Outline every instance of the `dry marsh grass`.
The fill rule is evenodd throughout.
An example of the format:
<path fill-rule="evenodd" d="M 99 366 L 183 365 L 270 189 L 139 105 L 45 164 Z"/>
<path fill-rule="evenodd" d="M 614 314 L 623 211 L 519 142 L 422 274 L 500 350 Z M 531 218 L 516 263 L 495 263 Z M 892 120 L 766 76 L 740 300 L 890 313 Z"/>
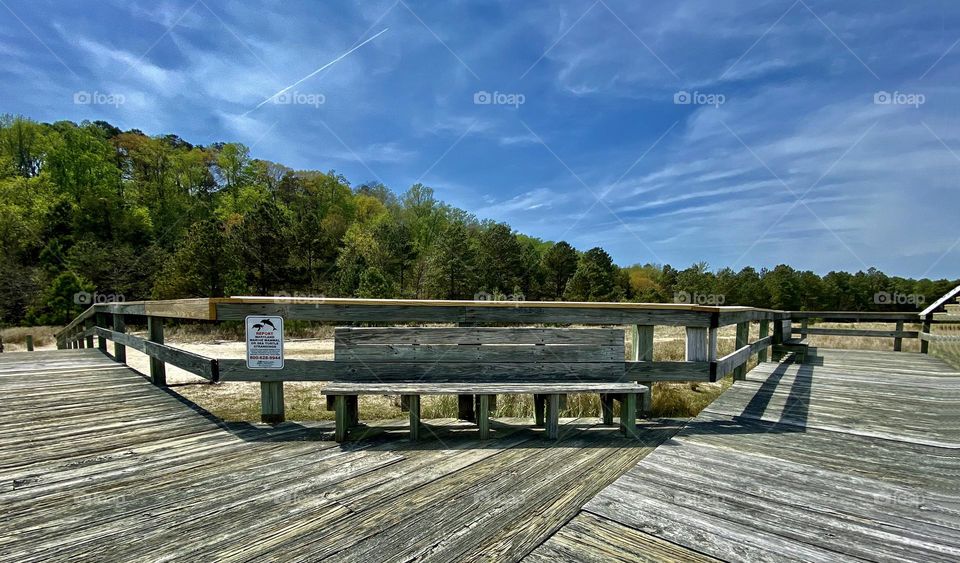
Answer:
<path fill-rule="evenodd" d="M 62 328 L 58 326 L 34 326 L 30 327 L 11 327 L 0 330 L 0 334 L 6 352 L 26 351 L 26 338 L 29 334 L 33 336 L 35 349 L 48 348 L 56 348 L 56 339 L 54 334 Z"/>

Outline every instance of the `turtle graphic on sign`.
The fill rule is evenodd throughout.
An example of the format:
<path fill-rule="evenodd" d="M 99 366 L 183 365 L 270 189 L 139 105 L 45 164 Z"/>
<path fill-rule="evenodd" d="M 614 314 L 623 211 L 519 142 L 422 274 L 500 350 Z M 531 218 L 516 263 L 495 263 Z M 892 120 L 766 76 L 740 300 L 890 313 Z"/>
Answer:
<path fill-rule="evenodd" d="M 283 350 L 283 318 L 278 316 L 247 316 L 245 320 L 247 348 L 247 368 L 252 369 L 282 369 L 284 365 Z"/>

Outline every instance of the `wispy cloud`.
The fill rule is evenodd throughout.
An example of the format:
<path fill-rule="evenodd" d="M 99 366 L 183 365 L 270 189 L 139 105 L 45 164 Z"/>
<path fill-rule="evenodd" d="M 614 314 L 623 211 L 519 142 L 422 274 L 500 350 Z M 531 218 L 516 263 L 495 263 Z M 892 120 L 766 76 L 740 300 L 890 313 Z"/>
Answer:
<path fill-rule="evenodd" d="M 960 170 L 960 116 L 955 113 L 960 92 L 953 79 L 960 70 L 960 6 L 899 1 L 875 3 L 770 2 L 691 0 L 669 3 L 577 0 L 475 9 L 461 3 L 406 3 L 384 0 L 354 4 L 272 4 L 270 10 L 241 3 L 159 1 L 45 5 L 21 0 L 6 0 L 21 21 L 0 30 L 0 90 L 7 110 L 43 119 L 100 119 L 153 134 L 174 132 L 193 142 L 239 141 L 256 146 L 254 155 L 301 169 L 335 169 L 356 182 L 379 177 L 400 192 L 419 179 L 453 203 L 545 239 L 566 236 L 581 247 L 604 245 L 621 264 L 650 259 L 638 236 L 663 259 L 682 266 L 704 258 L 713 265 L 790 263 L 819 270 L 861 268 L 860 260 L 900 274 L 958 275 L 955 218 L 960 210 L 955 184 Z M 127 103 L 118 107 L 74 104 L 72 94 L 81 89 L 124 93 Z M 516 106 L 474 103 L 477 91 L 523 94 L 525 102 Z M 924 94 L 924 104 L 875 103 L 875 93 Z M 323 104 L 273 104 L 277 92 L 324 96 Z M 675 93 L 723 95 L 723 104 L 674 104 Z M 541 136 L 563 163 L 545 150 L 522 123 Z"/>

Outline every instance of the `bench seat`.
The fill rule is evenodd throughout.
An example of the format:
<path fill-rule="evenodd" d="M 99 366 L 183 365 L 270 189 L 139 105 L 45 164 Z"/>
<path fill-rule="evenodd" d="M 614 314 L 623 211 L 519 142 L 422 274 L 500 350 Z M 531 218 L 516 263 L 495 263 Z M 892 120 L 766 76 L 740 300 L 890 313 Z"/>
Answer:
<path fill-rule="evenodd" d="M 349 431 L 349 427 L 357 422 L 357 395 L 401 395 L 408 401 L 410 421 L 410 435 L 413 440 L 418 439 L 420 426 L 420 395 L 476 395 L 479 399 L 477 421 L 481 440 L 489 437 L 489 407 L 493 396 L 507 394 L 534 394 L 537 425 L 544 425 L 548 439 L 558 439 L 559 428 L 560 396 L 569 393 L 600 393 L 604 424 L 613 424 L 613 400 L 621 401 L 621 429 L 628 437 L 636 437 L 636 407 L 640 396 L 649 392 L 649 386 L 634 383 L 612 382 L 513 383 L 421 383 L 399 382 L 388 383 L 332 382 L 325 387 L 323 393 L 333 398 L 336 421 L 335 439 L 339 442 L 346 441 Z"/>
<path fill-rule="evenodd" d="M 324 387 L 323 394 L 328 395 L 432 395 L 487 394 L 546 394 L 587 393 L 631 393 L 642 394 L 650 391 L 647 386 L 635 383 L 570 382 L 556 383 L 380 383 L 332 382 Z"/>

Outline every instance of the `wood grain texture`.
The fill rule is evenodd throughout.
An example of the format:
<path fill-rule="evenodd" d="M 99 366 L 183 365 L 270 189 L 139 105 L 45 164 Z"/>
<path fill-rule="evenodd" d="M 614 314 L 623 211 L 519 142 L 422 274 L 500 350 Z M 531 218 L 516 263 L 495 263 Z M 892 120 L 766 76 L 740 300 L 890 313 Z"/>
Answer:
<path fill-rule="evenodd" d="M 546 394 L 546 435 L 549 440 L 558 440 L 559 432 L 560 394 Z"/>
<path fill-rule="evenodd" d="M 960 555 L 960 499 L 956 479 L 960 472 L 960 373 L 930 355 L 871 351 L 838 351 L 810 348 L 811 364 L 761 364 L 690 422 L 648 421 L 638 424 L 638 440 L 627 440 L 593 420 L 559 419 L 556 441 L 545 441 L 526 419 L 490 419 L 494 439 L 481 442 L 473 425 L 453 420 L 424 421 L 419 442 L 394 439 L 408 430 L 406 419 L 353 428 L 358 439 L 342 446 L 332 442 L 334 425 L 329 422 L 265 425 L 217 421 L 95 349 L 0 354 L 0 483 L 4 517 L 0 523 L 0 553 L 14 561 L 95 560 L 474 561 L 632 561 L 793 560 L 956 561 Z"/>
<path fill-rule="evenodd" d="M 633 531 L 622 540 L 612 539 L 606 550 L 631 550 L 637 534 L 651 534 L 658 542 L 725 560 L 820 561 L 859 559 L 878 561 L 950 561 L 960 557 L 960 537 L 954 532 L 960 524 L 960 495 L 952 477 L 960 468 L 960 391 L 956 371 L 941 361 L 921 355 L 890 352 L 811 349 L 813 365 L 761 363 L 693 420 L 671 442 L 671 447 L 658 449 L 584 506 L 591 526 L 573 522 L 534 552 L 531 561 L 582 543 L 590 554 L 598 549 L 582 534 L 609 521 Z"/>
<path fill-rule="evenodd" d="M 738 349 L 749 344 L 750 322 L 741 322 L 736 325 L 735 347 Z M 746 360 L 734 368 L 734 380 L 743 380 L 746 372 Z M 751 346 L 750 354 L 753 355 L 753 349 Z"/>
<path fill-rule="evenodd" d="M 162 358 L 155 355 L 150 355 L 149 366 L 151 381 L 158 386 L 166 386 L 166 374 L 165 363 Z M 148 325 L 148 340 L 155 344 L 162 345 L 164 342 L 164 322 L 163 318 L 157 317 L 147 317 Z"/>
<path fill-rule="evenodd" d="M 768 349 L 771 344 L 772 346 L 772 336 L 769 336 L 769 332 L 770 322 L 762 319 L 759 324 L 759 336 L 758 341 L 765 341 L 766 345 L 757 350 L 758 359 L 758 363 L 765 363 L 768 358 Z"/>
<path fill-rule="evenodd" d="M 720 561 L 695 551 L 661 539 L 652 534 L 640 531 L 588 512 L 581 512 L 566 525 L 523 559 L 523 563 L 554 563 L 558 562 L 617 563 L 711 563 Z"/>
<path fill-rule="evenodd" d="M 337 327 L 334 332 L 335 336 L 335 346 L 339 345 L 342 349 L 358 345 L 435 345 L 439 344 L 454 345 L 470 345 L 493 344 L 507 345 L 566 344 L 570 345 L 623 346 L 624 340 L 624 329 L 588 328 L 579 329 L 495 327 L 462 327 L 452 328 L 436 327 L 420 328 L 398 327 L 385 328 L 373 327 L 367 328 Z"/>
<path fill-rule="evenodd" d="M 408 415 L 410 427 L 410 438 L 412 441 L 416 441 L 420 439 L 420 430 L 421 426 L 420 422 L 421 414 L 421 410 L 420 395 L 405 395 L 408 406 Z"/>
<path fill-rule="evenodd" d="M 283 382 L 260 382 L 261 402 L 261 422 L 272 424 L 283 422 L 285 418 Z"/>
<path fill-rule="evenodd" d="M 226 359 L 218 361 L 220 381 L 321 381 L 400 382 L 418 380 L 429 377 L 431 381 L 455 383 L 520 381 L 525 382 L 546 382 L 560 380 L 589 381 L 627 381 L 635 379 L 625 375 L 624 362 L 575 363 L 571 364 L 555 363 L 510 362 L 475 364 L 459 363 L 439 364 L 435 362 L 421 363 L 392 363 L 343 362 L 327 360 L 285 360 L 284 370 L 251 370 L 247 368 L 245 360 Z"/>
<path fill-rule="evenodd" d="M 125 364 L 126 362 L 126 346 L 120 342 L 113 335 L 106 337 L 114 341 L 114 357 L 117 362 Z M 115 333 L 126 333 L 125 317 L 121 314 L 112 314 L 112 328 Z"/>
<path fill-rule="evenodd" d="M 441 364 L 464 363 L 577 363 L 615 362 L 622 364 L 624 356 L 624 345 L 622 341 L 616 345 L 536 345 L 499 343 L 494 345 L 448 344 L 370 344 L 360 345 L 338 344 L 335 353 L 335 361 L 374 363 L 437 363 Z"/>
<path fill-rule="evenodd" d="M 415 395 L 510 394 L 615 393 L 643 393 L 649 390 L 646 386 L 630 382 L 612 382 L 522 383 L 410 383 L 403 382 L 389 383 L 333 382 L 324 386 L 324 393 L 331 395 L 343 394 L 376 395 Z"/>
<path fill-rule="evenodd" d="M 215 304 L 217 320 L 241 320 L 248 315 L 278 315 L 290 319 L 330 322 L 385 322 L 394 323 L 427 322 L 460 324 L 469 323 L 564 324 L 611 325 L 629 325 L 634 324 L 684 326 L 708 326 L 711 314 L 709 308 L 660 304 L 540 302 L 506 305 L 481 302 L 451 302 L 440 304 L 428 301 L 401 300 L 385 303 L 375 300 L 356 300 L 340 303 L 328 300 L 316 304 L 267 300 L 267 302 L 219 302 Z"/>
<path fill-rule="evenodd" d="M 703 327 L 688 327 L 686 329 L 685 352 L 685 361 L 690 362 L 710 362 L 708 347 L 709 347 L 708 329 Z"/>
<path fill-rule="evenodd" d="M 218 373 L 215 359 L 202 356 L 194 353 L 113 330 L 98 328 L 94 329 L 98 335 L 115 342 L 120 349 L 115 348 L 115 358 L 120 362 L 125 363 L 126 355 L 125 351 L 127 346 L 159 360 L 163 363 L 168 363 L 189 372 L 209 380 L 216 380 Z M 122 354 L 122 360 L 119 354 Z"/>
<path fill-rule="evenodd" d="M 435 561 L 521 560 L 550 538 L 594 495 L 680 428 L 672 421 L 643 422 L 638 441 L 625 440 L 614 430 L 597 427 L 598 420 L 560 419 L 557 440 L 549 443 L 523 419 L 490 419 L 492 439 L 481 443 L 473 425 L 449 419 L 424 421 L 419 442 L 395 439 L 407 431 L 406 419 L 353 428 L 356 439 L 342 446 L 333 441 L 333 422 L 287 422 L 273 426 L 215 421 L 167 389 L 152 386 L 144 377 L 93 349 L 0 354 L 0 421 L 5 425 L 0 441 L 0 500 L 4 508 L 0 529 L 0 552 L 10 561 L 93 560 L 113 561 L 210 560 L 358 561 L 428 559 Z"/>
<path fill-rule="evenodd" d="M 918 331 L 891 330 L 840 328 L 814 328 L 794 330 L 794 334 L 809 335 L 859 336 L 864 337 L 906 338 L 918 338 Z"/>

